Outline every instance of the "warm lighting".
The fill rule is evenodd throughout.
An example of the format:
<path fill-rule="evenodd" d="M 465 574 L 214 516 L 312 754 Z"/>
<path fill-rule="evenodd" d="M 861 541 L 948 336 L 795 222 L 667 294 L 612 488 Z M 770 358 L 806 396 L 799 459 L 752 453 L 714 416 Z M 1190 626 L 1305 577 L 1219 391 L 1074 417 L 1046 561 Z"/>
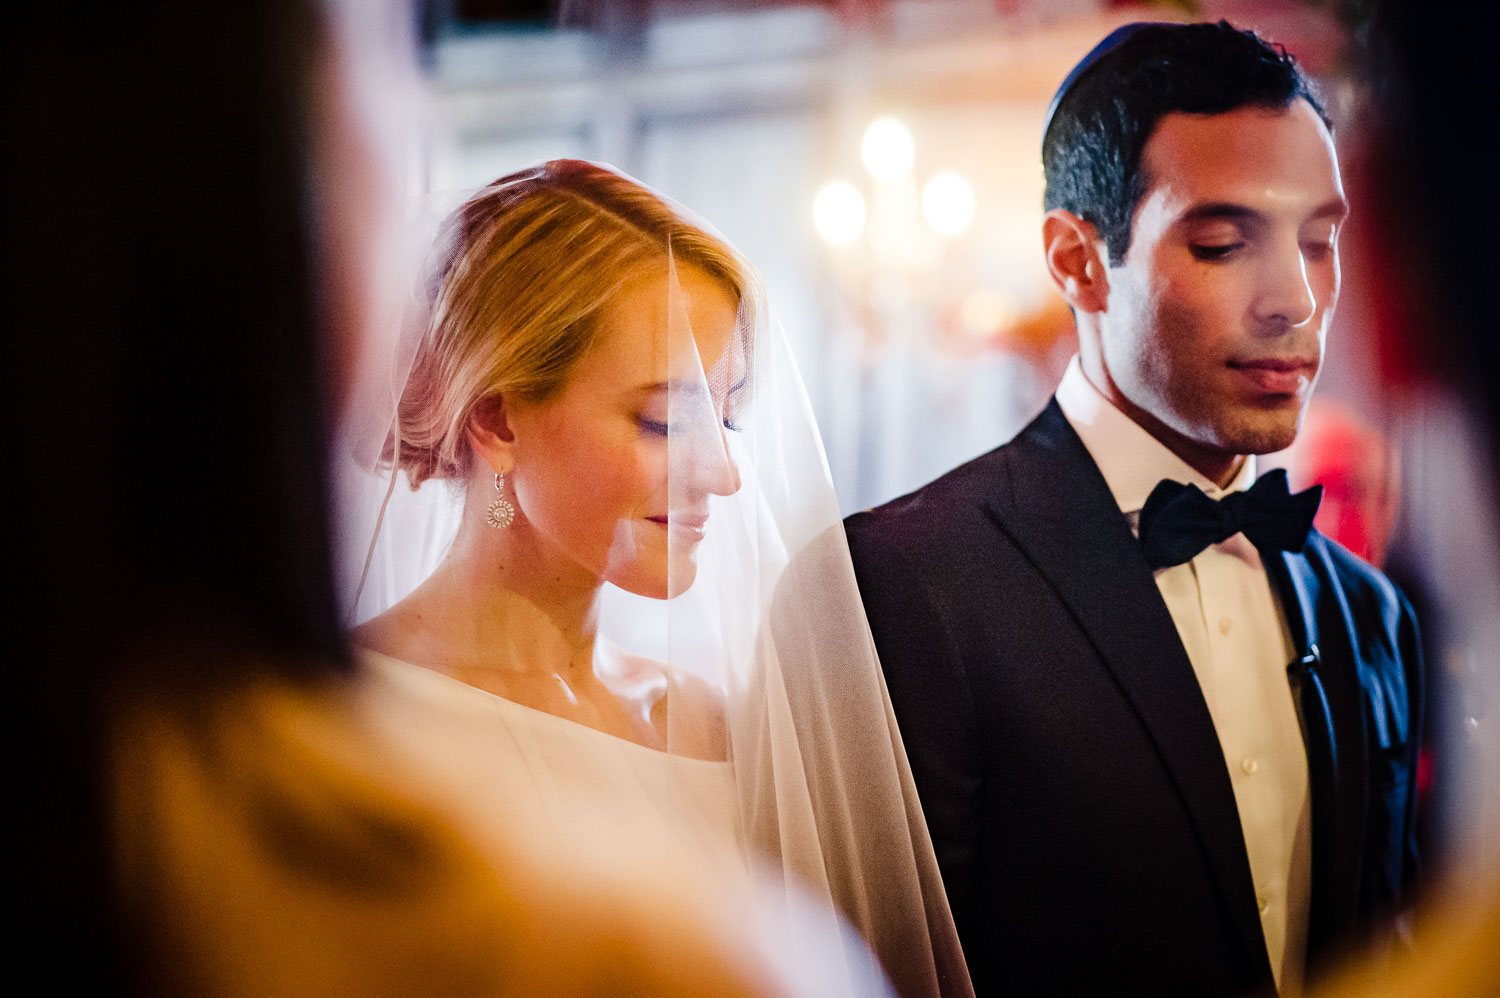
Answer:
<path fill-rule="evenodd" d="M 987 339 L 1014 323 L 1018 318 L 1016 307 L 1010 298 L 993 290 L 981 288 L 969 293 L 960 303 L 958 315 L 960 329 L 969 336 L 976 339 Z"/>
<path fill-rule="evenodd" d="M 962 176 L 953 172 L 944 172 L 936 175 L 927 183 L 922 196 L 922 209 L 925 217 L 934 230 L 945 236 L 955 237 L 966 231 L 974 218 L 975 200 L 972 188 Z"/>
<path fill-rule="evenodd" d="M 847 244 L 858 238 L 864 228 L 866 217 L 866 209 L 863 197 L 852 185 L 844 181 L 832 181 L 824 186 L 817 194 L 813 203 L 813 213 L 815 226 L 818 232 L 827 242 L 837 245 Z"/>
<path fill-rule="evenodd" d="M 894 117 L 885 116 L 875 119 L 864 132 L 861 149 L 864 164 L 871 173 L 880 179 L 894 179 L 903 176 L 911 169 L 914 158 L 914 143 L 911 133 L 903 123 Z"/>

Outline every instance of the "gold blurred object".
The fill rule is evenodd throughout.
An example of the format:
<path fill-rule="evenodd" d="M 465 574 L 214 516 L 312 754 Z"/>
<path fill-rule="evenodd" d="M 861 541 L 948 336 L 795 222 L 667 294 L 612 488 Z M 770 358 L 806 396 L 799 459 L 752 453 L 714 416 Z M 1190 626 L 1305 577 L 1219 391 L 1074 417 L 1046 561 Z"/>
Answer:
<path fill-rule="evenodd" d="M 1326 985 L 1310 993 L 1313 998 L 1492 998 L 1500 992 L 1500 884 L 1491 884 L 1488 890 L 1427 911 L 1418 919 L 1411 947 L 1397 956 L 1365 958 L 1330 979 Z"/>
<path fill-rule="evenodd" d="M 707 902 L 671 887 L 684 881 L 623 868 L 608 876 L 592 865 L 584 875 L 534 854 L 505 828 L 466 828 L 453 811 L 419 791 L 401 759 L 360 723 L 352 689 L 303 690 L 269 683 L 190 706 L 139 702 L 120 724 L 115 757 L 115 814 L 123 914 L 148 993 L 232 995 L 388 995 L 775 994 L 778 989 Z"/>

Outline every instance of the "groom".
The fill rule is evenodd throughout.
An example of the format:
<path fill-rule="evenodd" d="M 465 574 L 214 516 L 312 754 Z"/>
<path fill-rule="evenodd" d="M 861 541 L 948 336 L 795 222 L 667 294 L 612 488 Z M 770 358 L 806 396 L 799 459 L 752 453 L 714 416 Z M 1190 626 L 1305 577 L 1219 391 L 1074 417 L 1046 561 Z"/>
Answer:
<path fill-rule="evenodd" d="M 1279 471 L 1256 480 L 1255 457 L 1291 444 L 1317 375 L 1339 281 L 1337 236 L 1347 210 L 1328 122 L 1300 70 L 1284 52 L 1224 24 L 1127 26 L 1105 40 L 1071 72 L 1054 99 L 1044 134 L 1046 263 L 1077 321 L 1081 347 L 1047 409 L 1012 441 L 909 495 L 846 521 L 855 569 L 978 994 L 1226 995 L 1299 991 L 1308 963 L 1385 933 L 1410 887 L 1421 677 L 1415 622 L 1403 595 L 1381 574 L 1310 528 L 1320 490 L 1289 497 Z"/>

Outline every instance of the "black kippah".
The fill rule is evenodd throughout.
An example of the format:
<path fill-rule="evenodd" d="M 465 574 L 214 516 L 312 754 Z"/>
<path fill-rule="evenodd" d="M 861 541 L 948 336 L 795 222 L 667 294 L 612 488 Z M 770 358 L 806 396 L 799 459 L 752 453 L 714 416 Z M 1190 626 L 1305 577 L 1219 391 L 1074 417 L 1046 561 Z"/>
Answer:
<path fill-rule="evenodd" d="M 1060 104 L 1082 77 L 1086 74 L 1103 58 L 1143 30 L 1152 28 L 1177 27 L 1174 22 L 1132 22 L 1115 29 L 1091 49 L 1069 72 L 1051 99 L 1045 118 L 1042 133 L 1043 145 L 1045 149 L 1046 138 Z"/>

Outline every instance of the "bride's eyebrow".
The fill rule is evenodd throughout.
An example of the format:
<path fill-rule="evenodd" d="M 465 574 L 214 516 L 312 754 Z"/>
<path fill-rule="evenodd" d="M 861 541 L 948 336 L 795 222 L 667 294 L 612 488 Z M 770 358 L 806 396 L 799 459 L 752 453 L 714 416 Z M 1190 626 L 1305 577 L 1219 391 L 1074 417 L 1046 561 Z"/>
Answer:
<path fill-rule="evenodd" d="M 702 381 L 694 379 L 676 379 L 649 383 L 639 386 L 636 390 L 640 396 L 645 397 L 662 392 L 706 396 L 712 400 L 713 394 Z M 734 398 L 747 388 L 751 375 L 747 372 L 740 379 L 728 387 L 724 394 L 726 399 Z"/>
<path fill-rule="evenodd" d="M 659 392 L 694 394 L 708 394 L 702 381 L 694 379 L 676 379 L 672 380 L 652 382 L 640 386 L 636 389 L 637 393 L 643 396 L 655 394 Z"/>

